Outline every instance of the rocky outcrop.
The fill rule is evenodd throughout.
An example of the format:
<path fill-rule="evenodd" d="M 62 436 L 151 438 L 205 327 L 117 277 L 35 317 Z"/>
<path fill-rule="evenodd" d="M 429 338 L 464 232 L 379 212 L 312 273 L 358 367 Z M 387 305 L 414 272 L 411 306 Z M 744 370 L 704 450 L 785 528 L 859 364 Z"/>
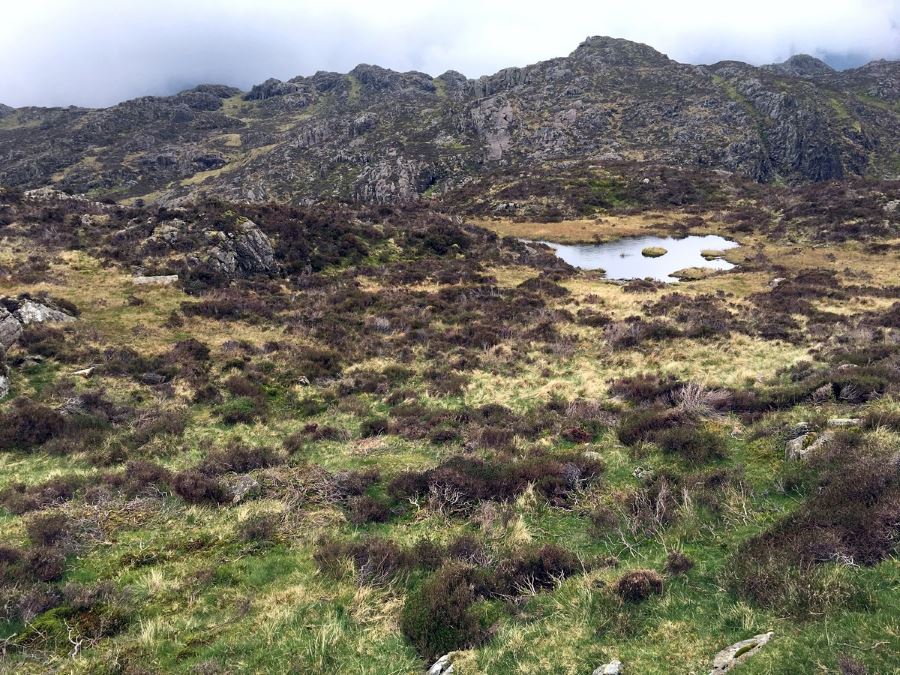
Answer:
<path fill-rule="evenodd" d="M 259 274 L 273 276 L 277 273 L 277 264 L 275 260 L 273 248 L 269 239 L 251 220 L 240 222 L 232 231 L 226 232 L 215 230 L 207 230 L 205 234 L 209 249 L 204 261 L 209 267 L 226 276 L 251 276 Z"/>
<path fill-rule="evenodd" d="M 4 351 L 14 344 L 18 339 L 22 331 L 22 324 L 15 316 L 4 307 L 0 306 L 0 351 Z"/>
<path fill-rule="evenodd" d="M 900 145 L 900 115 L 894 105 L 900 95 L 900 63 L 878 62 L 840 74 L 812 57 L 797 55 L 782 64 L 761 68 L 730 61 L 702 67 L 677 63 L 649 46 L 607 37 L 590 37 L 569 55 L 522 67 L 511 67 L 473 81 L 451 70 L 436 78 L 420 72 L 402 73 L 364 63 L 346 74 L 322 72 L 285 81 L 270 79 L 253 87 L 237 104 L 234 89 L 206 84 L 170 97 L 145 97 L 100 110 L 27 108 L 14 111 L 16 123 L 0 128 L 0 184 L 28 189 L 54 183 L 54 189 L 152 198 L 167 205 L 199 193 L 239 200 L 291 199 L 297 202 L 329 198 L 401 202 L 455 188 L 506 166 L 521 172 L 565 170 L 573 160 L 600 164 L 625 158 L 655 164 L 727 171 L 759 180 L 797 182 L 851 176 L 893 176 L 892 149 Z"/>
<path fill-rule="evenodd" d="M 24 326 L 34 323 L 53 323 L 74 321 L 75 317 L 53 306 L 49 303 L 38 302 L 27 296 L 21 296 L 16 298 L 6 297 L 0 297 L 0 400 L 8 395 L 10 387 L 8 367 L 5 362 L 6 351 L 15 344 L 24 330 Z"/>
<path fill-rule="evenodd" d="M 806 54 L 798 54 L 792 56 L 782 63 L 762 66 L 762 69 L 777 73 L 796 77 L 811 78 L 827 78 L 837 73 L 831 66 L 819 59 Z"/>
<path fill-rule="evenodd" d="M 33 323 L 50 323 L 71 322 L 76 318 L 60 310 L 44 304 L 39 303 L 29 299 L 21 300 L 19 307 L 13 315 L 23 326 Z"/>
<path fill-rule="evenodd" d="M 761 634 L 734 644 L 721 651 L 714 657 L 712 669 L 709 675 L 717 675 L 728 672 L 738 665 L 744 662 L 759 652 L 773 637 L 773 632 Z"/>
<path fill-rule="evenodd" d="M 24 326 L 34 323 L 57 323 L 74 321 L 75 317 L 55 307 L 50 303 L 38 302 L 26 296 L 21 296 L 17 298 L 0 297 L 0 346 L 4 351 L 17 341 L 22 332 Z"/>

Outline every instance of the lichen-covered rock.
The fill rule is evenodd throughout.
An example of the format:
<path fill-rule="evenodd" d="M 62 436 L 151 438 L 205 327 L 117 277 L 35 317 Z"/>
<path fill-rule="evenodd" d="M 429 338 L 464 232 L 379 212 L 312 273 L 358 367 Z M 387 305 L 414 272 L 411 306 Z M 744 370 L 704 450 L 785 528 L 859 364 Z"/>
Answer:
<path fill-rule="evenodd" d="M 130 280 L 136 285 L 170 285 L 175 283 L 179 280 L 177 275 L 159 275 L 155 276 L 135 276 Z"/>
<path fill-rule="evenodd" d="M 251 476 L 247 475 L 240 475 L 229 484 L 228 489 L 233 504 L 238 504 L 242 502 L 253 498 L 259 495 L 261 490 L 259 482 Z"/>
<path fill-rule="evenodd" d="M 745 661 L 757 653 L 766 644 L 770 641 L 773 636 L 774 632 L 767 632 L 739 642 L 732 645 L 721 651 L 714 657 L 712 670 L 710 671 L 710 675 L 716 675 L 727 672 L 736 666 Z"/>
<path fill-rule="evenodd" d="M 827 421 L 828 426 L 833 427 L 856 427 L 860 426 L 861 422 L 861 418 L 832 418 Z"/>
<path fill-rule="evenodd" d="M 238 224 L 233 232 L 225 232 L 217 230 L 206 230 L 205 235 L 208 247 L 205 262 L 213 270 L 228 277 L 262 275 L 274 276 L 278 270 L 273 248 L 269 239 L 252 221 L 247 220 Z"/>
<path fill-rule="evenodd" d="M 34 301 L 27 299 L 20 303 L 18 310 L 14 313 L 16 317 L 22 325 L 28 325 L 32 323 L 48 323 L 67 322 L 76 321 L 74 317 L 62 311 Z"/>
<path fill-rule="evenodd" d="M 22 332 L 22 325 L 18 319 L 4 307 L 0 306 L 0 348 L 6 350 L 16 342 Z"/>
<path fill-rule="evenodd" d="M 452 654 L 445 654 L 438 659 L 427 671 L 427 675 L 452 675 L 454 668 L 451 660 Z"/>
<path fill-rule="evenodd" d="M 617 659 L 612 660 L 612 661 L 597 668 L 593 671 L 592 675 L 619 675 L 623 672 L 622 667 L 622 662 Z"/>
<path fill-rule="evenodd" d="M 804 433 L 787 442 L 785 450 L 785 459 L 789 461 L 800 459 L 808 453 L 807 445 L 813 436 L 809 433 Z"/>

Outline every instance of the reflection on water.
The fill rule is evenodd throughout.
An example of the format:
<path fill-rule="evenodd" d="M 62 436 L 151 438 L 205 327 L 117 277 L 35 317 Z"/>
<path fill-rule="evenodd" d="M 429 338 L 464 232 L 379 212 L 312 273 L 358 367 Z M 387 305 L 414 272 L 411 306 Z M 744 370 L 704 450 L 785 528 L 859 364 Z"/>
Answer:
<path fill-rule="evenodd" d="M 589 270 L 604 269 L 607 278 L 620 280 L 649 278 L 666 282 L 678 281 L 671 273 L 690 267 L 697 267 L 721 270 L 732 269 L 734 265 L 722 259 L 707 260 L 701 255 L 702 251 L 711 250 L 722 251 L 739 246 L 736 242 L 715 235 L 689 236 L 679 239 L 668 237 L 647 237 L 625 238 L 608 243 L 591 245 L 565 245 L 549 242 L 542 242 L 555 249 L 558 256 L 568 263 L 576 267 Z M 656 258 L 645 257 L 640 253 L 646 247 L 661 247 L 667 250 L 666 254 Z"/>

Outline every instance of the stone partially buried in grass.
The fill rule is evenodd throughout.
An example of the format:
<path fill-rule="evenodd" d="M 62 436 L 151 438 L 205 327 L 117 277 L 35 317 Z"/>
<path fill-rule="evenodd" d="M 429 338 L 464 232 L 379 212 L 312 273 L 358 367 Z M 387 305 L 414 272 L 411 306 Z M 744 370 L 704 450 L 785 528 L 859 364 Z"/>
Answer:
<path fill-rule="evenodd" d="M 652 246 L 644 248 L 641 252 L 642 256 L 649 258 L 656 258 L 661 257 L 668 253 L 668 251 L 666 248 L 658 246 Z"/>

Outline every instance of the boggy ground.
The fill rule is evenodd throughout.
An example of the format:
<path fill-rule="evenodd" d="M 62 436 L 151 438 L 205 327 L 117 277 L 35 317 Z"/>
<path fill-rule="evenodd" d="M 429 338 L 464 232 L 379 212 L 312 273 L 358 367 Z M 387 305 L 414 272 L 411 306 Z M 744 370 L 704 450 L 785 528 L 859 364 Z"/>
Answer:
<path fill-rule="evenodd" d="M 633 673 L 707 672 L 714 654 L 731 643 L 771 629 L 775 638 L 739 672 L 890 672 L 897 666 L 900 496 L 900 355 L 896 219 L 869 216 L 864 240 L 811 236 L 812 225 L 781 227 L 788 206 L 776 204 L 777 222 L 748 207 L 688 214 L 692 226 L 735 237 L 744 245 L 729 254 L 739 269 L 671 286 L 645 282 L 615 284 L 562 265 L 551 253 L 424 210 L 233 206 L 211 203 L 176 211 L 139 210 L 67 200 L 33 201 L 5 192 L 0 216 L 2 296 L 32 296 L 79 315 L 73 323 L 29 327 L 7 354 L 12 392 L 0 405 L 0 555 L 2 670 L 9 672 L 420 672 L 438 656 L 454 650 L 455 673 L 586 673 L 616 657 Z M 206 257 L 215 231 L 240 242 L 247 217 L 272 244 L 273 261 L 258 247 L 232 270 Z M 805 431 L 824 441 L 799 460 L 786 461 L 785 442 Z M 629 216 L 671 233 L 686 216 L 681 210 Z M 176 286 L 135 285 L 136 273 L 180 275 Z M 617 236 L 609 223 L 590 221 L 588 238 Z M 858 425 L 828 429 L 835 418 L 858 418 Z M 867 218 L 847 212 L 848 228 Z M 166 240 L 174 218 L 182 235 Z M 571 223 L 553 223 L 562 239 Z"/>

